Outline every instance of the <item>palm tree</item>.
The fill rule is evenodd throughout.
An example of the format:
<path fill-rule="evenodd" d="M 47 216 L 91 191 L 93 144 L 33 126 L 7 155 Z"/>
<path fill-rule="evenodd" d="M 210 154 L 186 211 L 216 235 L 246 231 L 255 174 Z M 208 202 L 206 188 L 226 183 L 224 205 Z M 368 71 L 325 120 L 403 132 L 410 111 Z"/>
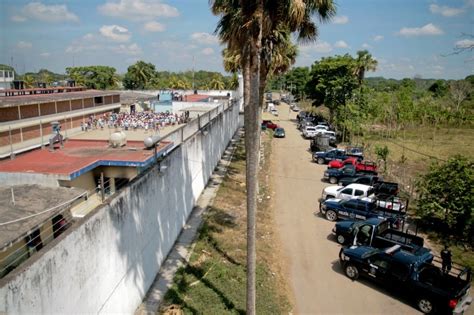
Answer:
<path fill-rule="evenodd" d="M 357 52 L 356 65 L 354 72 L 354 73 L 357 77 L 359 87 L 361 87 L 365 76 L 366 71 L 375 71 L 378 64 L 377 60 L 373 59 L 371 54 L 366 50 L 362 50 Z"/>
<path fill-rule="evenodd" d="M 155 75 L 156 74 L 154 65 L 140 60 L 141 61 L 138 61 L 133 65 L 128 68 L 128 72 L 132 75 L 139 84 L 137 85 L 143 89 Z"/>
<path fill-rule="evenodd" d="M 24 84 L 26 88 L 33 88 L 34 86 L 35 79 L 34 78 L 32 75 L 25 75 L 23 78 Z"/>
<path fill-rule="evenodd" d="M 260 80 L 266 81 L 272 60 L 275 42 L 280 40 L 280 36 L 274 37 L 276 32 L 286 30 L 289 34 L 296 33 L 296 37 L 302 41 L 310 41 L 315 39 L 317 35 L 317 27 L 311 17 L 315 12 L 323 22 L 335 14 L 335 7 L 332 0 L 283 0 L 279 1 L 247 0 L 210 0 L 213 14 L 220 16 L 216 31 L 221 41 L 227 44 L 227 48 L 232 52 L 240 52 L 244 81 L 244 113 L 245 135 L 246 166 L 247 210 L 247 314 L 255 315 L 255 216 L 257 208 L 258 178 L 258 172 L 260 141 L 260 130 L 259 125 L 262 103 L 260 99 Z M 261 73 L 261 60 L 265 60 L 263 68 Z"/>
<path fill-rule="evenodd" d="M 213 78 L 209 84 L 212 89 L 217 90 L 223 90 L 225 87 L 225 83 L 217 76 Z"/>

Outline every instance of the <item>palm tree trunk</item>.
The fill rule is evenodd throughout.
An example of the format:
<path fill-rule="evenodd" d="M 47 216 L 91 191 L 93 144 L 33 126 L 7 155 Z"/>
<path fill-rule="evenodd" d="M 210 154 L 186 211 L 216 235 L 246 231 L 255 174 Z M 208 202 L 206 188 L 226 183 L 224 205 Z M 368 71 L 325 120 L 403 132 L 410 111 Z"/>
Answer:
<path fill-rule="evenodd" d="M 249 103 L 244 113 L 245 133 L 246 165 L 247 210 L 247 290 L 246 313 L 249 315 L 256 315 L 256 310 L 255 306 L 256 300 L 256 220 L 258 185 L 258 173 L 260 145 L 260 137 L 259 114 L 260 110 L 259 101 L 260 54 L 261 49 L 262 27 L 263 1 L 258 1 L 254 16 L 257 23 L 258 31 L 254 31 L 249 43 L 248 58 L 250 72 L 249 76 L 250 80 L 250 86 Z"/>

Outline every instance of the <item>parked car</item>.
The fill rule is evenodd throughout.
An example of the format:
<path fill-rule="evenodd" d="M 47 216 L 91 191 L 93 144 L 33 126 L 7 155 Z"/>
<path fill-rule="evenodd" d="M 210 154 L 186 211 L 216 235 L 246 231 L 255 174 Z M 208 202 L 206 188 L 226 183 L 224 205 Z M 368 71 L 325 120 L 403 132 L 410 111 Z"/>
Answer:
<path fill-rule="evenodd" d="M 329 150 L 331 150 L 335 148 L 335 144 L 331 142 L 331 140 L 329 137 L 322 134 L 317 135 L 311 139 L 310 146 L 310 150 L 313 152 L 325 152 Z"/>
<path fill-rule="evenodd" d="M 407 212 L 394 210 L 392 209 L 379 207 L 375 201 L 369 201 L 357 199 L 351 199 L 347 200 L 341 199 L 328 199 L 320 203 L 320 212 L 330 221 L 335 221 L 339 219 L 344 220 L 364 220 L 376 217 L 380 217 L 388 219 L 391 225 L 398 228 L 404 220 Z"/>
<path fill-rule="evenodd" d="M 464 268 L 457 274 L 444 273 L 439 267 L 432 264 L 433 257 L 432 253 L 413 254 L 403 250 L 399 244 L 384 250 L 366 246 L 342 248 L 339 255 L 340 263 L 346 276 L 352 280 L 364 277 L 381 285 L 397 291 L 405 296 L 415 303 L 418 309 L 425 314 L 462 314 L 467 310 L 472 301 L 469 292 L 471 284 L 471 272 L 469 268 Z"/>
<path fill-rule="evenodd" d="M 278 128 L 278 125 L 274 123 L 270 120 L 263 120 L 261 125 L 266 128 L 274 130 L 274 129 Z"/>
<path fill-rule="evenodd" d="M 343 167 L 346 165 L 351 165 L 355 166 L 357 172 L 358 171 L 369 171 L 376 172 L 377 168 L 376 163 L 368 161 L 361 161 L 356 157 L 351 156 L 344 160 L 343 161 L 337 160 L 330 161 L 328 164 L 328 168 L 333 168 L 338 169 Z"/>
<path fill-rule="evenodd" d="M 317 131 L 316 126 L 308 125 L 306 126 L 305 126 L 302 132 L 304 138 L 308 139 L 314 137 L 317 133 Z"/>
<path fill-rule="evenodd" d="M 333 160 L 346 160 L 348 157 L 345 150 L 341 149 L 333 149 L 328 151 L 322 152 L 314 152 L 312 157 L 313 161 L 319 164 L 325 164 Z M 338 182 L 336 181 L 334 182 L 330 182 L 334 184 Z M 333 169 L 328 169 L 331 170 Z"/>
<path fill-rule="evenodd" d="M 347 146 L 346 151 L 349 156 L 357 156 L 355 157 L 363 156 L 363 148 L 359 147 L 348 147 Z"/>
<path fill-rule="evenodd" d="M 379 181 L 382 181 L 382 179 L 379 175 L 365 174 L 367 175 L 363 175 L 356 177 L 344 177 L 340 179 L 339 180 L 338 184 L 344 186 L 346 186 L 350 184 L 355 183 L 363 184 L 372 186 Z"/>
<path fill-rule="evenodd" d="M 329 138 L 329 143 L 332 145 L 336 145 L 337 140 L 336 135 L 337 134 L 333 131 L 328 130 L 324 130 L 318 133 L 318 135 L 320 135 L 325 136 Z"/>
<path fill-rule="evenodd" d="M 296 105 L 291 109 L 295 112 L 299 112 L 300 110 L 300 108 Z"/>
<path fill-rule="evenodd" d="M 271 114 L 275 116 L 278 116 L 279 114 L 277 109 L 276 108 L 272 108 L 270 111 Z"/>
<path fill-rule="evenodd" d="M 329 181 L 331 184 L 335 184 L 339 182 L 340 179 L 344 178 L 353 177 L 353 178 L 358 177 L 369 174 L 376 175 L 377 175 L 377 173 L 372 171 L 357 171 L 353 165 L 347 165 L 342 168 L 338 169 L 331 168 L 327 169 L 324 173 L 324 179 Z M 315 159 L 313 155 L 313 160 Z M 341 157 L 340 159 L 345 159 Z M 319 159 L 319 155 L 317 158 Z"/>
<path fill-rule="evenodd" d="M 423 247 L 424 243 L 424 239 L 418 236 L 393 229 L 390 228 L 390 223 L 388 220 L 381 218 L 372 218 L 364 221 L 341 221 L 336 223 L 332 231 L 335 236 L 337 243 L 342 245 L 365 246 L 370 246 L 376 248 L 386 248 L 395 245 L 400 245 L 402 249 L 414 253 L 419 253 L 429 251 L 429 249 Z"/>
<path fill-rule="evenodd" d="M 276 138 L 284 138 L 285 136 L 285 132 L 284 128 L 279 127 L 275 129 L 274 132 L 273 136 Z"/>

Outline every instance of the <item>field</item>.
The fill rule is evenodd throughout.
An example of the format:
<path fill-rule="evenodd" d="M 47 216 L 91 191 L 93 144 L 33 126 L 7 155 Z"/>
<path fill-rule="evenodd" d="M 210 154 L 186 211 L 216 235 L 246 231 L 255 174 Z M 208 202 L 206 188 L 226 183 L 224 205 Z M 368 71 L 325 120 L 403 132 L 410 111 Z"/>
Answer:
<path fill-rule="evenodd" d="M 246 306 L 246 233 L 245 180 L 245 156 L 242 140 L 233 158 L 229 171 L 219 189 L 213 205 L 207 212 L 188 266 L 180 269 L 177 273 L 172 287 L 165 296 L 165 302 L 161 312 L 167 314 L 174 314 L 170 308 L 179 309 L 186 314 L 244 314 Z M 257 314 L 279 314 L 288 313 L 290 306 L 287 296 L 286 284 L 281 277 L 278 254 L 277 244 L 274 240 L 273 228 L 274 224 L 269 207 L 269 191 L 266 160 L 270 153 L 270 138 L 265 134 L 263 138 L 263 165 L 261 173 L 259 207 L 257 218 Z"/>

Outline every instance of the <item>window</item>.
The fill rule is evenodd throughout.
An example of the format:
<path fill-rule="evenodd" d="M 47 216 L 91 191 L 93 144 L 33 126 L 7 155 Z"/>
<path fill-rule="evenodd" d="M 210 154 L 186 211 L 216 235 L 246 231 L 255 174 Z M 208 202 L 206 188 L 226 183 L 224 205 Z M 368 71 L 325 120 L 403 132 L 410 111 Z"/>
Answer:
<path fill-rule="evenodd" d="M 382 269 L 388 269 L 389 265 L 389 262 L 386 260 L 380 257 L 378 257 L 373 260 L 372 264 L 377 266 Z"/>
<path fill-rule="evenodd" d="M 345 194 L 352 195 L 352 189 L 350 188 L 346 189 L 345 189 L 341 191 L 341 194 Z"/>
<path fill-rule="evenodd" d="M 363 196 L 364 194 L 365 193 L 361 190 L 357 190 L 356 188 L 355 193 L 354 195 L 357 196 Z"/>
<path fill-rule="evenodd" d="M 0 70 L 0 77 L 3 77 L 4 75 L 4 71 L 2 70 Z"/>
<path fill-rule="evenodd" d="M 101 96 L 97 96 L 99 97 L 94 97 L 94 103 L 97 104 L 103 104 L 103 97 Z"/>

